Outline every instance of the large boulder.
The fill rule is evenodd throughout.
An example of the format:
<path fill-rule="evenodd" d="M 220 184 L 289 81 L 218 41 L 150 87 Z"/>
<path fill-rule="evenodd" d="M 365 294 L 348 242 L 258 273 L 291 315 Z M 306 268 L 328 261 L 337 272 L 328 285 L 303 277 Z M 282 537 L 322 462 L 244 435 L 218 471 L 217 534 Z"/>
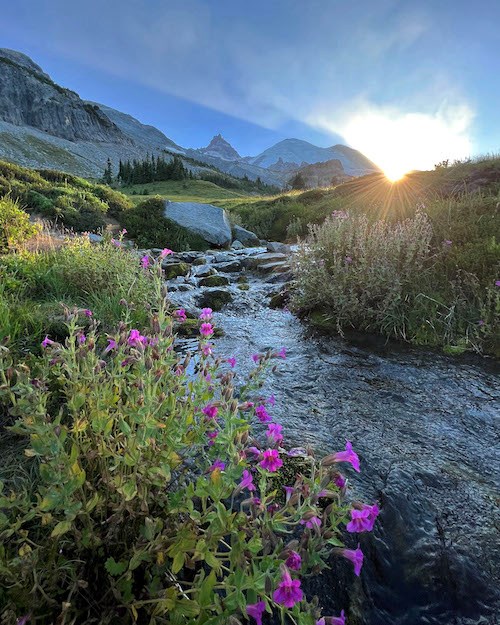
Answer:
<path fill-rule="evenodd" d="M 238 225 L 233 225 L 233 239 L 239 241 L 245 246 L 251 247 L 254 246 L 259 246 L 260 241 L 256 234 Z"/>
<path fill-rule="evenodd" d="M 200 236 L 206 241 L 212 245 L 220 247 L 228 246 L 231 242 L 232 238 L 231 227 L 226 212 L 221 208 L 208 204 L 189 202 L 174 202 L 167 200 L 165 203 L 164 216 L 175 223 L 193 233 Z"/>

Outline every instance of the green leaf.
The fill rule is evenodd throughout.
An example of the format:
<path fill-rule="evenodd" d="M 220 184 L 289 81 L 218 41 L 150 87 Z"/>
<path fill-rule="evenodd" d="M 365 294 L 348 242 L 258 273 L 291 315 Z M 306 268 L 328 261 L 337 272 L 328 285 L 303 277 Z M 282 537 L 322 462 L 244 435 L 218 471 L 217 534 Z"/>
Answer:
<path fill-rule="evenodd" d="M 109 574 L 113 576 L 119 576 L 127 570 L 128 564 L 123 561 L 116 562 L 112 556 L 105 561 L 105 567 Z"/>
<path fill-rule="evenodd" d="M 174 557 L 172 567 L 172 572 L 175 574 L 179 572 L 182 568 L 184 565 L 185 558 L 185 554 L 182 552 L 178 552 Z"/>
<path fill-rule="evenodd" d="M 216 574 L 213 568 L 210 573 L 203 581 L 200 588 L 199 601 L 201 608 L 206 608 L 213 603 L 213 589 L 217 581 Z"/>
<path fill-rule="evenodd" d="M 129 564 L 129 570 L 132 571 L 139 567 L 141 563 L 150 560 L 150 555 L 145 551 L 140 551 L 133 554 Z"/>
<path fill-rule="evenodd" d="M 124 496 L 126 501 L 132 500 L 137 494 L 137 488 L 136 484 L 134 480 L 130 480 L 124 484 L 120 489 L 118 489 L 120 493 Z"/>
<path fill-rule="evenodd" d="M 51 537 L 57 537 L 62 535 L 67 532 L 71 529 L 72 525 L 71 521 L 60 521 L 54 528 L 51 534 Z"/>

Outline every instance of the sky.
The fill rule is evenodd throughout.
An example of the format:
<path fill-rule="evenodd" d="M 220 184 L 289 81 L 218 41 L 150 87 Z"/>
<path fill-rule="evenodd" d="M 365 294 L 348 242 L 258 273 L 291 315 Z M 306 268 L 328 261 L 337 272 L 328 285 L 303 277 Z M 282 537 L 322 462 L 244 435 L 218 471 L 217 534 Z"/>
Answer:
<path fill-rule="evenodd" d="M 341 142 L 358 149 L 388 171 L 432 167 L 437 161 L 500 152 L 500 0 L 355 0 L 135 0 L 88 0 L 79 3 L 72 0 L 0 0 L 0 46 L 25 52 L 58 83 L 79 93 L 81 97 L 114 107 L 157 127 L 182 147 L 206 146 L 213 135 L 220 132 L 243 155 L 254 155 L 278 141 L 292 136 L 325 147 Z"/>

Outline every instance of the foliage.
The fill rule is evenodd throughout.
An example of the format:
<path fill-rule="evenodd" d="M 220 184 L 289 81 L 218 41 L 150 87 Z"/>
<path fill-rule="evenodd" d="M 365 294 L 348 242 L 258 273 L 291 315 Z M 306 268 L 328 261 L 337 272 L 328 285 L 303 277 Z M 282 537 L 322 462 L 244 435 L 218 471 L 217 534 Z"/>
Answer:
<path fill-rule="evenodd" d="M 130 236 L 135 239 L 138 245 L 144 247 L 171 247 L 177 251 L 189 249 L 207 250 L 207 244 L 202 237 L 193 234 L 164 217 L 164 200 L 158 195 L 142 202 L 132 209 L 125 213 L 122 220 Z"/>
<path fill-rule="evenodd" d="M 133 253 L 123 251 L 109 241 L 99 245 L 91 245 L 87 239 L 77 237 L 57 250 L 6 255 L 0 257 L 0 341 L 8 336 L 16 347 L 33 349 L 33 342 L 39 343 L 49 329 L 62 338 L 68 334 L 63 321 L 64 307 L 77 306 L 81 309 L 93 309 L 105 328 L 109 328 L 124 317 L 123 299 L 127 301 L 130 308 L 128 314 L 135 323 L 144 323 L 146 314 L 143 302 L 151 300 L 152 284 L 150 276 L 142 270 L 138 259 Z"/>
<path fill-rule="evenodd" d="M 474 228 L 464 233 L 463 243 L 449 239 L 436 241 L 436 232 L 427 216 L 418 211 L 414 217 L 394 223 L 382 220 L 371 223 L 365 215 L 354 215 L 336 210 L 322 225 L 310 227 L 310 232 L 301 248 L 295 263 L 296 287 L 293 294 L 293 306 L 302 312 L 319 311 L 338 332 L 350 328 L 379 333 L 418 344 L 437 345 L 466 349 L 498 351 L 500 331 L 500 289 L 495 284 L 495 275 L 499 268 L 500 246 L 492 237 L 481 236 L 476 240 Z"/>
<path fill-rule="evenodd" d="M 22 204 L 28 212 L 35 212 L 46 218 L 55 219 L 77 231 L 97 230 L 103 226 L 107 214 L 120 220 L 121 214 L 131 207 L 131 203 L 124 195 L 105 186 L 90 182 L 77 176 L 54 170 L 32 170 L 16 165 L 0 161 L 0 196 L 7 195 Z"/>
<path fill-rule="evenodd" d="M 0 253 L 6 252 L 11 248 L 18 246 L 37 234 L 39 227 L 29 221 L 29 216 L 25 211 L 20 208 L 19 204 L 8 197 L 0 198 Z"/>
<path fill-rule="evenodd" d="M 140 161 L 138 160 L 119 162 L 119 168 L 116 180 L 126 186 L 148 183 L 166 180 L 184 180 L 191 176 L 190 172 L 184 165 L 182 160 L 178 155 L 174 155 L 169 161 L 160 156 L 156 157 L 152 155 Z M 111 163 L 109 162 L 105 172 L 104 180 L 107 184 L 111 184 Z"/>
<path fill-rule="evenodd" d="M 156 293 L 148 323 L 140 333 L 127 318 L 114 332 L 102 337 L 95 315 L 89 327 L 82 327 L 78 313 L 67 310 L 68 337 L 64 344 L 45 338 L 42 357 L 31 363 L 16 362 L 7 348 L 0 347 L 0 404 L 14 422 L 9 432 L 26 440 L 25 461 L 21 472 L 5 471 L 0 488 L 0 599 L 2 622 L 8 625 L 26 617 L 43 625 L 56 622 L 83 623 L 217 624 L 245 618 L 259 610 L 292 616 L 297 625 L 313 625 L 320 616 L 317 600 L 307 601 L 300 588 L 302 578 L 323 569 L 332 550 L 353 562 L 358 575 L 362 562 L 361 550 L 342 550 L 341 528 L 345 523 L 351 533 L 371 530 L 379 508 L 361 505 L 351 510 L 343 501 L 345 483 L 335 467 L 346 461 L 359 471 L 359 459 L 348 443 L 346 450 L 319 460 L 300 449 L 290 454 L 302 456 L 304 469 L 288 471 L 286 498 L 276 477 L 288 455 L 281 445 L 281 426 L 270 423 L 262 452 L 249 432 L 249 418 L 270 421 L 266 400 L 251 404 L 276 353 L 261 354 L 248 380 L 238 389 L 233 375 L 213 356 L 211 311 L 204 310 L 200 319 L 200 344 L 191 367 L 190 356 L 177 355 L 173 326 L 158 264 L 145 270 L 154 282 Z"/>

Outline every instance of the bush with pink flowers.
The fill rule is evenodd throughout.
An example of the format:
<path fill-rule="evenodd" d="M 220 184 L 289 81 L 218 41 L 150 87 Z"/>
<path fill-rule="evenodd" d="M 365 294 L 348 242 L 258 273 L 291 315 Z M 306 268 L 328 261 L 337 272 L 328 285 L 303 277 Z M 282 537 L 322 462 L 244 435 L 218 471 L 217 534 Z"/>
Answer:
<path fill-rule="evenodd" d="M 191 355 L 177 352 L 175 328 L 184 321 L 182 314 L 172 315 L 161 279 L 159 262 L 143 270 L 153 274 L 157 290 L 147 327 L 133 328 L 127 318 L 111 334 L 103 335 L 93 311 L 84 313 L 91 326 L 78 324 L 81 317 L 68 312 L 68 337 L 63 345 L 47 336 L 42 343 L 42 357 L 19 363 L 6 346 L 0 347 L 0 411 L 10 419 L 10 434 L 24 441 L 25 460 L 17 471 L 5 471 L 0 486 L 0 619 L 3 624 L 26 623 L 127 623 L 211 625 L 226 623 L 261 623 L 265 614 L 280 616 L 283 622 L 307 625 L 324 622 L 318 603 L 302 589 L 304 578 L 323 569 L 332 554 L 343 558 L 358 576 L 364 559 L 360 549 L 344 549 L 342 535 L 371 531 L 379 511 L 376 505 L 346 504 L 344 471 L 360 470 L 360 461 L 350 442 L 341 450 L 321 459 L 302 449 L 286 449 L 286 432 L 272 418 L 274 398 L 264 399 L 258 394 L 266 371 L 285 350 L 255 355 L 253 372 L 241 387 L 235 384 L 236 360 L 219 356 L 211 340 L 215 325 L 209 309 L 202 310 L 198 350 Z M 276 477 L 290 458 L 300 457 L 302 467 L 278 493 Z M 265 419 L 267 430 L 259 439 L 252 434 L 251 424 L 260 420 Z M 326 622 L 345 623 L 343 611 Z"/>

